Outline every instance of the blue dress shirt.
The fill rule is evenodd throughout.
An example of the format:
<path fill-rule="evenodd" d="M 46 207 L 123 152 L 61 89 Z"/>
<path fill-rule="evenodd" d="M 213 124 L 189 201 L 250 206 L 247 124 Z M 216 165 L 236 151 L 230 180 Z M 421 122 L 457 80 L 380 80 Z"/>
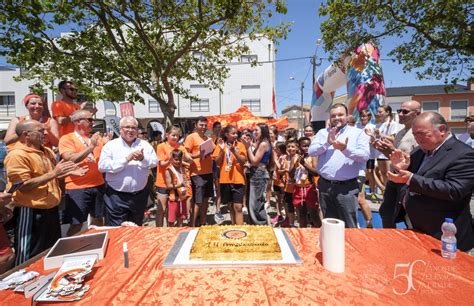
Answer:
<path fill-rule="evenodd" d="M 317 170 L 323 179 L 330 180 L 343 181 L 356 178 L 361 168 L 361 164 L 366 162 L 369 158 L 370 154 L 370 147 L 369 143 L 370 139 L 361 129 L 347 125 L 340 130 L 336 137 L 337 141 L 344 143 L 348 137 L 348 143 L 346 149 L 342 151 L 336 149 L 331 145 L 327 141 L 329 129 L 321 129 L 313 139 L 309 149 L 309 156 L 318 156 L 318 161 Z"/>

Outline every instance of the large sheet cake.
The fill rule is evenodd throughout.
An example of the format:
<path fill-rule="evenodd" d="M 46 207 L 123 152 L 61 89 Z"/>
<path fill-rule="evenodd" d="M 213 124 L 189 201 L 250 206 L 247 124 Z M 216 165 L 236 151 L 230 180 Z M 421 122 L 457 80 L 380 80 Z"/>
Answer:
<path fill-rule="evenodd" d="M 223 260 L 227 261 L 238 260 L 244 261 L 263 260 L 282 260 L 282 253 L 280 247 L 272 227 L 266 226 L 259 226 L 243 225 L 241 226 L 206 226 L 200 227 L 191 249 L 190 256 L 190 260 Z"/>

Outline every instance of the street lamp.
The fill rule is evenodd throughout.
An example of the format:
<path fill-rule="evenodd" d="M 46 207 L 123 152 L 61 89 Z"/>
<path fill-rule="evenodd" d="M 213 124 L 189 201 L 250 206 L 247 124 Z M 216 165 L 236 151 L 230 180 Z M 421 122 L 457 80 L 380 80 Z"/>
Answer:
<path fill-rule="evenodd" d="M 301 92 L 301 107 L 300 111 L 301 117 L 301 131 L 300 129 L 301 134 L 299 135 L 303 135 L 304 125 L 305 120 L 304 116 L 303 103 L 303 95 L 304 85 L 304 81 L 301 81 L 297 80 L 293 77 L 289 77 L 289 80 L 292 80 L 299 81 L 301 84 L 300 88 Z"/>

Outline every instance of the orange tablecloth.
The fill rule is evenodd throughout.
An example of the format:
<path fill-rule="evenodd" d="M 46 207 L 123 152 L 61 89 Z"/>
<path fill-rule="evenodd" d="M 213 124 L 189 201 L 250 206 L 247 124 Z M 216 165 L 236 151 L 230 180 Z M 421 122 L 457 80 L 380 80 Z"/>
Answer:
<path fill-rule="evenodd" d="M 288 304 L 295 305 L 324 304 L 470 304 L 474 303 L 474 258 L 458 252 L 456 260 L 445 260 L 439 255 L 440 242 L 426 235 L 405 230 L 350 229 L 346 231 L 346 273 L 336 274 L 325 271 L 321 263 L 321 253 L 317 243 L 319 236 L 319 229 L 288 229 L 287 233 L 305 264 L 297 266 L 274 266 L 246 268 L 170 269 L 162 269 L 161 266 L 180 231 L 187 228 L 129 228 L 109 229 L 110 239 L 105 259 L 99 262 L 96 269 L 86 282 L 92 287 L 80 303 L 94 305 L 150 304 L 156 305 L 187 304 L 243 304 L 247 305 Z M 21 294 L 0 291 L 0 305 L 25 305 L 30 303 Z M 129 244 L 130 268 L 123 268 L 122 244 L 125 240 Z M 39 260 L 28 268 L 43 273 L 43 261 Z"/>

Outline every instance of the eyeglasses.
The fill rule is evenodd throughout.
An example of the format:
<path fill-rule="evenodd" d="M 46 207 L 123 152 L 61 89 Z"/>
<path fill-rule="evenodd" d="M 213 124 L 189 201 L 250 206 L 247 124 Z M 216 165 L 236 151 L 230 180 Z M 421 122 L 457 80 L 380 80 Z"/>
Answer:
<path fill-rule="evenodd" d="M 399 109 L 398 108 L 397 113 L 401 114 L 400 113 L 402 113 L 404 115 L 406 115 L 413 111 L 414 110 Z"/>
<path fill-rule="evenodd" d="M 78 90 L 75 88 L 66 87 L 65 89 L 64 87 L 65 90 L 76 91 Z"/>

